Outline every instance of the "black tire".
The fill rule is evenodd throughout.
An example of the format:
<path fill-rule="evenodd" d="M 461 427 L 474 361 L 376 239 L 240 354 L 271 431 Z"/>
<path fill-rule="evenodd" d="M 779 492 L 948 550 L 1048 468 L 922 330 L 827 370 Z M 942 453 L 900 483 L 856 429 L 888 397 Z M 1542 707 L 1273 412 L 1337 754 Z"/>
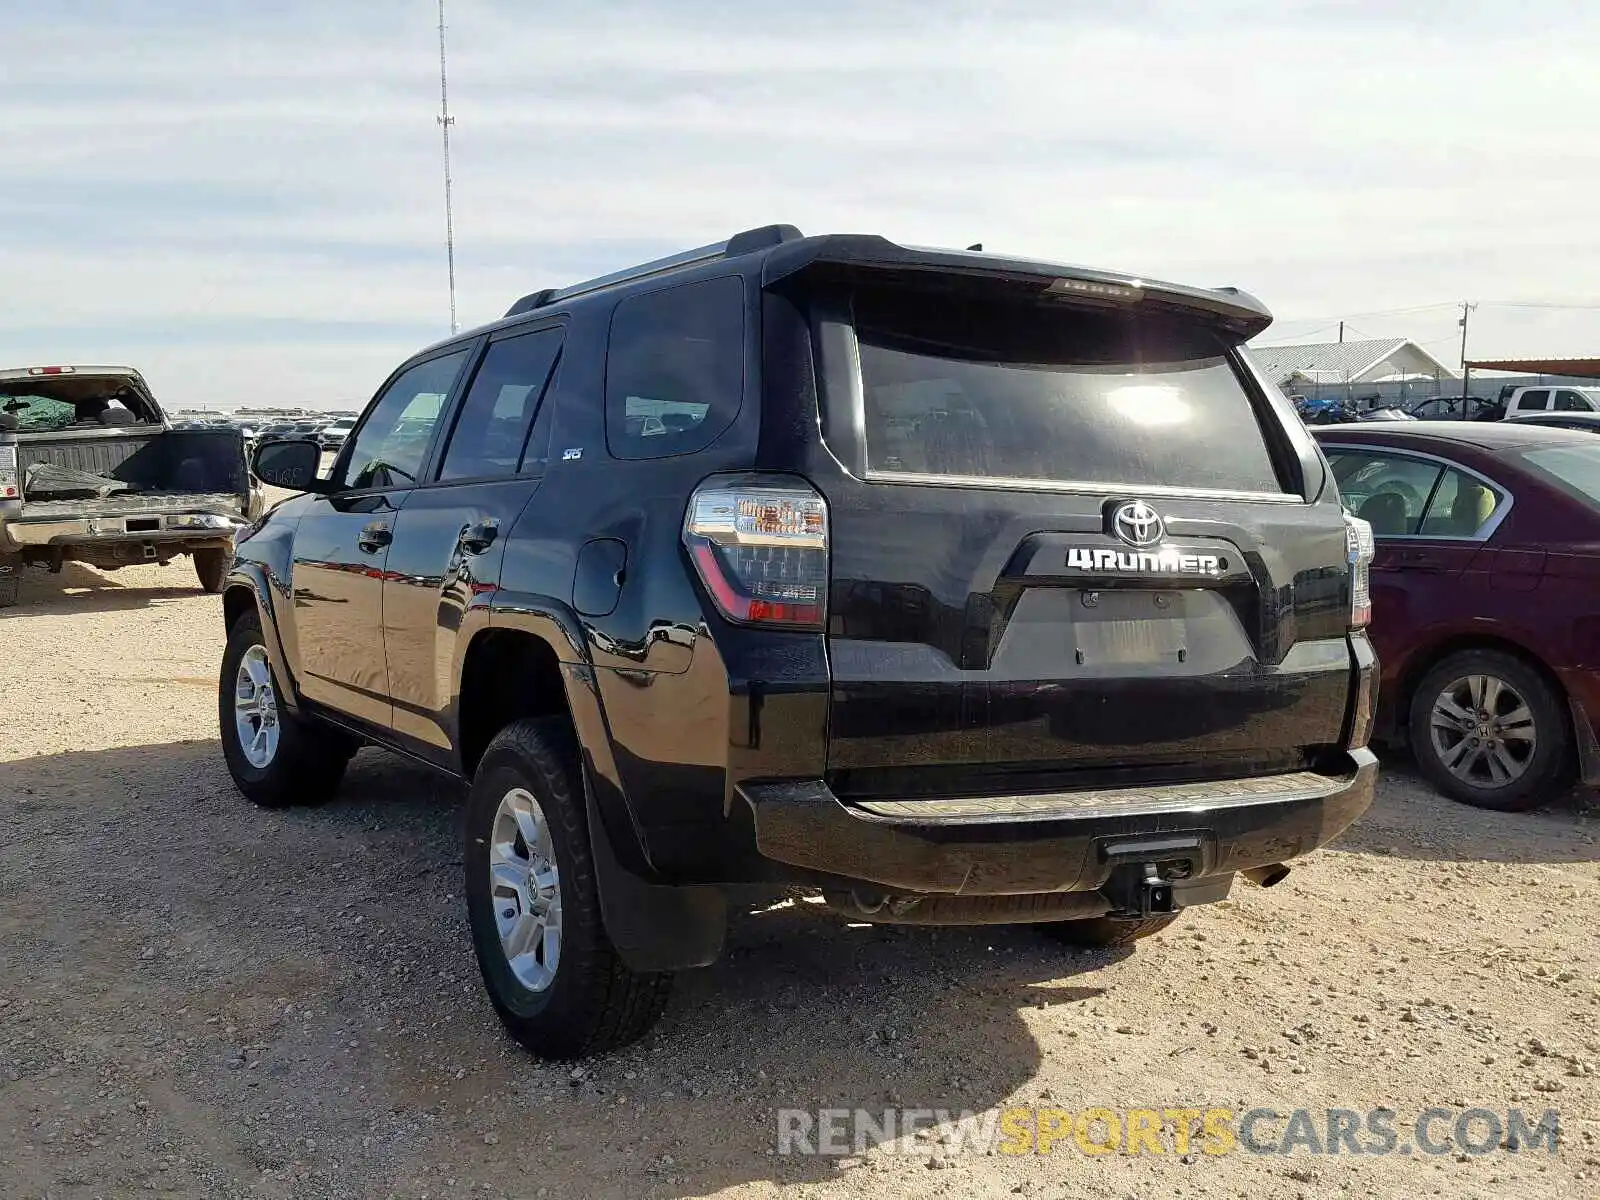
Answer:
<path fill-rule="evenodd" d="M 1163 930 L 1175 922 L 1183 914 L 1174 913 L 1155 916 L 1140 920 L 1128 920 L 1099 917 L 1080 920 L 1047 923 L 1038 927 L 1042 932 L 1059 941 L 1079 948 L 1105 948 L 1129 945 Z"/>
<path fill-rule="evenodd" d="M 0 609 L 14 607 L 18 602 L 23 564 L 21 557 L 13 555 L 0 555 Z"/>
<path fill-rule="evenodd" d="M 224 587 L 233 562 L 233 554 L 230 550 L 220 549 L 202 549 L 194 552 L 192 556 L 195 570 L 203 591 L 212 594 L 220 593 Z"/>
<path fill-rule="evenodd" d="M 225 760 L 236 786 L 250 801 L 266 809 L 321 804 L 335 795 L 355 746 L 341 731 L 324 728 L 293 716 L 280 703 L 276 706 L 279 737 L 276 753 L 264 766 L 253 765 L 245 755 L 234 718 L 239 666 L 251 647 L 265 647 L 258 615 L 252 611 L 240 617 L 229 630 L 219 681 L 219 727 Z M 271 680 L 274 691 L 281 695 L 282 683 L 273 673 Z"/>
<path fill-rule="evenodd" d="M 1468 650 L 1448 656 L 1429 671 L 1415 689 L 1408 714 L 1410 743 L 1418 767 L 1434 786 L 1449 797 L 1475 807 L 1504 812 L 1529 810 L 1563 793 L 1573 780 L 1575 767 L 1571 729 L 1564 698 L 1539 670 L 1513 654 L 1492 650 Z M 1444 761 L 1450 733 L 1440 734 L 1447 742 L 1444 750 L 1434 740 L 1432 719 L 1435 706 L 1453 682 L 1475 676 L 1494 677 L 1520 696 L 1532 715 L 1535 741 L 1521 774 L 1500 785 L 1487 775 L 1487 760 L 1483 762 L 1485 774 L 1464 778 L 1451 771 Z M 1507 752 L 1516 760 L 1515 744 L 1507 744 Z M 1502 714 L 1508 701 L 1501 697 Z"/>
<path fill-rule="evenodd" d="M 511 1036 L 530 1052 L 545 1058 L 568 1059 L 611 1050 L 637 1040 L 657 1022 L 668 1003 L 673 975 L 634 973 L 620 960 L 604 928 L 588 834 L 582 778 L 574 735 L 564 719 L 520 720 L 503 729 L 488 746 L 475 775 L 466 809 L 465 884 L 469 923 L 480 969 L 495 1010 Z M 501 800 L 516 788 L 529 793 L 543 812 L 558 874 L 561 940 L 553 978 L 539 990 L 530 989 L 514 974 L 501 940 L 490 879 L 491 840 Z"/>

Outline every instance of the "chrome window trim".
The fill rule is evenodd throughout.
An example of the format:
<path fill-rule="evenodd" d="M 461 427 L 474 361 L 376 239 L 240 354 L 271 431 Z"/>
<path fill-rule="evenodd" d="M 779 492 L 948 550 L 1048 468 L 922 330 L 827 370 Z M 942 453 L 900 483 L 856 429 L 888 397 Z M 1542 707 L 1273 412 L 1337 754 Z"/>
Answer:
<path fill-rule="evenodd" d="M 1297 493 L 1287 493 L 1188 488 L 1166 485 L 1125 483 L 1116 481 L 1083 481 L 965 476 L 877 470 L 866 470 L 864 477 L 868 482 L 957 488 L 1124 496 L 1135 497 L 1149 496 L 1217 500 L 1227 500 L 1307 506 L 1309 501 Z"/>
<path fill-rule="evenodd" d="M 1413 459 L 1430 463 L 1459 472 L 1476 480 L 1504 498 L 1505 502 L 1497 507 L 1490 519 L 1473 534 L 1464 536 L 1437 534 L 1410 533 L 1398 535 L 1374 533 L 1374 537 L 1384 540 L 1412 540 L 1451 543 L 1483 543 L 1491 539 L 1515 504 L 1515 495 L 1509 487 L 1456 460 L 1422 451 L 1364 444 L 1338 443 L 1323 443 L 1323 452 L 1330 457 L 1337 451 Z"/>

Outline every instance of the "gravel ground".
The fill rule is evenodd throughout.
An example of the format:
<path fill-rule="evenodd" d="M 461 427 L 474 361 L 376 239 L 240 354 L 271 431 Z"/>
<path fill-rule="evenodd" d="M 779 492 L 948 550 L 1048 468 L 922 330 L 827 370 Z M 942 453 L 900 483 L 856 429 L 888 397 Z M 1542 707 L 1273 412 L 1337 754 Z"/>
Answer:
<path fill-rule="evenodd" d="M 1545 812 L 1505 817 L 1451 805 L 1392 765 L 1371 814 L 1270 893 L 1241 885 L 1228 902 L 1197 911 L 1132 954 L 1066 952 L 1029 930 L 941 931 L 846 926 L 801 903 L 741 918 L 721 964 L 684 976 L 660 1030 L 633 1049 L 576 1067 L 531 1061 L 501 1035 L 476 977 L 459 894 L 458 791 L 448 783 L 373 750 L 357 756 L 341 799 L 320 811 L 255 812 L 230 787 L 216 740 L 214 678 L 222 644 L 219 600 L 199 594 L 186 564 L 116 573 L 29 574 L 22 605 L 0 619 L 0 1196 L 759 1197 L 1585 1196 L 1600 1190 L 1600 948 L 1596 940 L 1600 830 L 1582 797 L 1556 798 Z M 1085 1155 L 1070 1147 L 1045 1157 L 954 1152 L 933 1141 L 911 1155 L 880 1146 L 848 1160 L 776 1156 L 776 1108 L 838 1106 L 994 1109 L 1005 1104 L 1397 1109 L 1401 1128 L 1425 1107 L 1562 1110 L 1560 1152 L 1445 1156 Z"/>

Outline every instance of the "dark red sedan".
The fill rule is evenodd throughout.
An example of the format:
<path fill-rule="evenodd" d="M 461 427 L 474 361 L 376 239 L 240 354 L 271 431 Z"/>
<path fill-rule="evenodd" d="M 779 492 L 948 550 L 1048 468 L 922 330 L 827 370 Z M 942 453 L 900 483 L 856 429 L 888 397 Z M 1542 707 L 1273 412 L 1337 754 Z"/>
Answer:
<path fill-rule="evenodd" d="M 1411 422 L 1322 427 L 1313 432 L 1329 459 L 1347 509 L 1372 525 L 1377 549 L 1371 576 L 1373 615 L 1371 634 L 1382 664 L 1378 736 L 1410 743 L 1420 768 L 1446 793 L 1469 804 L 1505 811 L 1530 808 L 1558 794 L 1574 778 L 1600 785 L 1600 439 L 1589 433 L 1511 423 Z"/>

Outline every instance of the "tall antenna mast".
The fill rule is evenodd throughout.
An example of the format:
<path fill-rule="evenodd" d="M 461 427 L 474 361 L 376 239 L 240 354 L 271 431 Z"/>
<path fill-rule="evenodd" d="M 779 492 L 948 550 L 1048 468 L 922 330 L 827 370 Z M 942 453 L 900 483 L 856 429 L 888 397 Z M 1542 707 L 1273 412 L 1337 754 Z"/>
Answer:
<path fill-rule="evenodd" d="M 449 112 L 447 83 L 445 7 L 444 0 L 439 0 L 439 31 L 441 112 L 437 120 L 442 130 L 446 228 L 446 242 L 449 284 L 450 328 L 452 335 L 458 331 L 454 251 L 453 210 L 450 146 L 450 131 L 454 121 Z"/>

